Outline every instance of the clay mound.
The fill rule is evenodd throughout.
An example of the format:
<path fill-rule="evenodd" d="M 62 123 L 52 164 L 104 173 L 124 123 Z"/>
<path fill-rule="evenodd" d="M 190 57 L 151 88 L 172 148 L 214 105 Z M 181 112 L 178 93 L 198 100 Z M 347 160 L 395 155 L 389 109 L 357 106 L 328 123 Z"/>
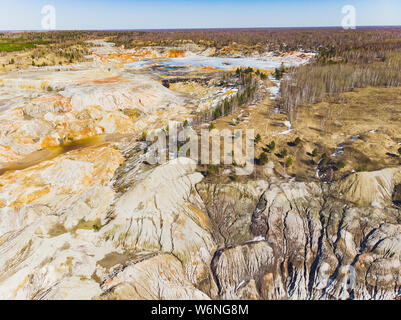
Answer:
<path fill-rule="evenodd" d="M 340 198 L 357 204 L 363 206 L 376 206 L 389 205 L 392 200 L 392 196 L 395 186 L 401 182 L 401 167 L 389 168 L 371 172 L 361 172 L 355 173 L 338 182 L 338 190 Z"/>

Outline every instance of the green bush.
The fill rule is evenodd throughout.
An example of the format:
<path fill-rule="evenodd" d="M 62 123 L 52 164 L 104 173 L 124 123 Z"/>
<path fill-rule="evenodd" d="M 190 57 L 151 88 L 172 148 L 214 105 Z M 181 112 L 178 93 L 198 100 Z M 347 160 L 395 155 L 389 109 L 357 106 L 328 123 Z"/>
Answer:
<path fill-rule="evenodd" d="M 283 158 L 287 156 L 288 154 L 287 149 L 282 149 L 280 153 L 281 157 L 283 157 Z"/>
<path fill-rule="evenodd" d="M 271 149 L 269 150 L 273 152 L 274 151 L 276 146 L 275 141 L 272 141 L 268 146 L 268 148 Z"/>
<path fill-rule="evenodd" d="M 145 131 L 143 131 L 141 137 L 141 141 L 146 141 L 147 137 L 147 132 Z"/>
<path fill-rule="evenodd" d="M 189 123 L 188 124 L 188 120 L 185 120 L 183 124 L 184 129 L 185 128 L 188 127 Z"/>
<path fill-rule="evenodd" d="M 314 157 L 318 156 L 319 152 L 317 148 L 313 149 L 312 153 L 313 157 Z"/>
<path fill-rule="evenodd" d="M 320 164 L 323 165 L 327 164 L 328 160 L 329 160 L 327 154 L 325 153 L 323 153 L 320 159 Z"/>
<path fill-rule="evenodd" d="M 278 80 L 282 79 L 283 76 L 286 71 L 287 73 L 287 71 L 283 64 L 282 64 L 280 68 L 276 68 L 274 74 L 273 74 L 276 79 Z"/>
<path fill-rule="evenodd" d="M 219 165 L 208 165 L 207 170 L 207 175 L 214 175 L 218 173 L 219 171 Z"/>
<path fill-rule="evenodd" d="M 222 116 L 222 111 L 221 106 L 219 106 L 215 109 L 214 114 L 214 118 L 216 119 Z"/>
<path fill-rule="evenodd" d="M 268 162 L 268 158 L 267 153 L 263 152 L 262 152 L 259 157 L 260 163 L 264 165 L 265 164 Z"/>
<path fill-rule="evenodd" d="M 255 138 L 255 142 L 258 143 L 261 141 L 261 137 L 259 133 L 258 133 Z"/>
<path fill-rule="evenodd" d="M 209 128 L 209 130 L 215 129 L 215 125 L 212 123 L 214 122 L 210 123 Z"/>
<path fill-rule="evenodd" d="M 401 156 L 401 147 L 398 149 L 398 152 Z"/>
<path fill-rule="evenodd" d="M 293 159 L 290 157 L 288 157 L 286 161 L 286 167 L 291 167 L 293 163 Z"/>
<path fill-rule="evenodd" d="M 301 143 L 301 140 L 298 136 L 294 141 L 294 145 L 297 146 Z"/>
<path fill-rule="evenodd" d="M 339 160 L 336 164 L 337 169 L 342 169 L 344 168 L 346 164 L 345 161 L 341 160 Z"/>

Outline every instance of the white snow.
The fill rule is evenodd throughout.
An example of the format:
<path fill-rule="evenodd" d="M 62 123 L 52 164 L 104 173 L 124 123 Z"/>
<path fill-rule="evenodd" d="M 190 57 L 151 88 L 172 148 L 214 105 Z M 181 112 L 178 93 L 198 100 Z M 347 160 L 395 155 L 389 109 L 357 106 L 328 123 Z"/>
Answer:
<path fill-rule="evenodd" d="M 165 60 L 151 59 L 143 59 L 127 64 L 130 67 L 140 67 L 151 64 L 157 64 L 161 66 L 170 67 L 184 66 L 189 65 L 199 67 L 203 67 L 207 66 L 222 70 L 234 67 L 250 67 L 260 69 L 274 69 L 279 67 L 283 64 L 286 66 L 298 66 L 308 62 L 310 58 L 300 58 L 295 56 L 281 57 L 268 56 L 264 57 L 245 57 L 241 58 L 223 57 L 212 57 L 191 55 L 193 56 L 188 56 L 176 58 L 170 58 Z"/>
<path fill-rule="evenodd" d="M 256 236 L 252 241 L 256 242 L 259 241 L 265 241 L 266 240 L 265 237 L 261 236 Z"/>
<path fill-rule="evenodd" d="M 287 129 L 289 130 L 286 130 L 282 132 L 275 134 L 272 135 L 274 136 L 279 135 L 283 135 L 288 134 L 293 130 L 292 127 L 292 125 L 290 121 L 284 121 L 284 125 L 289 128 Z"/>

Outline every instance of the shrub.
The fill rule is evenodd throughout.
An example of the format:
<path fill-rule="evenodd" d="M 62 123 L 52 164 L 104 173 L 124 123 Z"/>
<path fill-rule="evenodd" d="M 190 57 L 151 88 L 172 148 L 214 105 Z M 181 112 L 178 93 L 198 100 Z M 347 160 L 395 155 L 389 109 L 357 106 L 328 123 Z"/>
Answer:
<path fill-rule="evenodd" d="M 141 137 L 141 141 L 146 141 L 147 137 L 147 132 L 145 131 L 143 131 Z"/>
<path fill-rule="evenodd" d="M 217 173 L 218 173 L 219 169 L 219 165 L 208 165 L 207 170 L 207 175 L 213 175 Z"/>
<path fill-rule="evenodd" d="M 283 157 L 283 158 L 287 156 L 288 154 L 287 150 L 286 149 L 282 149 L 280 153 L 281 157 Z"/>
<path fill-rule="evenodd" d="M 317 148 L 313 149 L 312 153 L 313 157 L 319 156 L 318 155 L 319 153 Z"/>
<path fill-rule="evenodd" d="M 290 157 L 288 157 L 286 161 L 286 167 L 291 167 L 293 163 L 293 159 Z"/>
<path fill-rule="evenodd" d="M 261 141 L 261 137 L 259 133 L 258 133 L 255 138 L 255 142 L 258 143 Z"/>
<path fill-rule="evenodd" d="M 184 129 L 185 128 L 188 127 L 189 123 L 188 124 L 188 120 L 185 120 L 183 124 Z"/>
<path fill-rule="evenodd" d="M 215 119 L 221 117 L 222 115 L 222 111 L 221 106 L 219 106 L 215 109 L 214 113 L 214 117 Z"/>
<path fill-rule="evenodd" d="M 320 164 L 323 165 L 327 164 L 328 160 L 328 157 L 326 153 L 323 153 L 320 160 Z"/>
<path fill-rule="evenodd" d="M 276 68 L 274 74 L 273 74 L 276 79 L 278 80 L 282 79 L 283 76 L 286 71 L 287 71 L 283 64 L 282 64 L 280 68 Z"/>
<path fill-rule="evenodd" d="M 342 169 L 344 168 L 346 164 L 345 165 L 345 161 L 341 160 L 339 160 L 336 164 L 337 169 Z"/>
<path fill-rule="evenodd" d="M 47 89 L 48 92 L 52 92 L 53 90 L 54 89 L 50 86 L 48 86 Z"/>
<path fill-rule="evenodd" d="M 275 141 L 272 141 L 268 146 L 268 148 L 271 150 L 269 151 L 274 151 L 276 146 Z"/>
<path fill-rule="evenodd" d="M 260 163 L 264 165 L 265 164 L 268 162 L 268 157 L 266 153 L 264 152 L 262 152 L 259 157 L 259 159 Z"/>
<path fill-rule="evenodd" d="M 215 129 L 215 126 L 213 122 L 211 124 L 210 122 L 209 129 L 210 130 Z"/>
<path fill-rule="evenodd" d="M 401 156 L 401 147 L 398 149 L 398 152 Z"/>
<path fill-rule="evenodd" d="M 294 145 L 297 146 L 301 143 L 301 140 L 298 136 L 294 141 Z"/>

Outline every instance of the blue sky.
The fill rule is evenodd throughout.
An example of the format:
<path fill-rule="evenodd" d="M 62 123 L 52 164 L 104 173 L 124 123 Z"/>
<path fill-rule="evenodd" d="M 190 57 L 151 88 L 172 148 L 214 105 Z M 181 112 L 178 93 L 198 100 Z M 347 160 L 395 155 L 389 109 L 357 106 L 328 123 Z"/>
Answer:
<path fill-rule="evenodd" d="M 231 0 L 208 0 L 204 1 L 178 0 L 169 1 L 165 0 L 149 1 L 125 0 L 71 0 L 67 1 L 59 0 L 0 0 L 0 30 L 40 30 L 43 16 L 41 12 L 42 7 L 47 4 L 53 5 L 56 9 L 56 28 L 60 30 L 73 29 L 146 29 L 179 28 L 281 27 L 335 26 L 339 26 L 343 17 L 341 9 L 344 5 L 353 5 L 356 9 L 356 20 L 357 26 L 375 25 L 401 25 L 401 0 L 249 0 L 245 1 Z"/>

